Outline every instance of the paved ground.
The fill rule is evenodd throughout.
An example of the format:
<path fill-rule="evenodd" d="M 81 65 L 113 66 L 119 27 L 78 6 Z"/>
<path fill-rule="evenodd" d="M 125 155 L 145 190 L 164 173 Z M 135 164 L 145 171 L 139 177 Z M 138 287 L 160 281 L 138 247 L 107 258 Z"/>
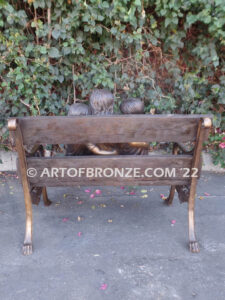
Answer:
<path fill-rule="evenodd" d="M 108 299 L 112 300 L 179 299 L 225 300 L 225 176 L 205 173 L 199 183 L 196 218 L 196 227 L 202 251 L 198 254 L 190 254 L 187 248 L 187 205 L 178 203 L 177 196 L 172 207 L 164 207 L 160 194 L 167 194 L 168 187 L 142 187 L 137 189 L 135 195 L 128 195 L 128 189 L 123 190 L 118 187 L 108 187 L 100 188 L 103 194 L 90 200 L 90 193 L 86 193 L 84 186 L 79 189 L 71 188 L 49 188 L 49 195 L 53 202 L 52 206 L 46 208 L 42 204 L 33 207 L 34 221 L 34 252 L 32 256 L 24 257 L 21 253 L 21 244 L 24 232 L 24 207 L 22 190 L 17 179 L 10 177 L 0 178 L 1 197 L 0 208 L 0 300 L 20 300 L 28 299 L 43 300 L 95 300 Z M 172 226 L 172 220 L 177 222 Z"/>

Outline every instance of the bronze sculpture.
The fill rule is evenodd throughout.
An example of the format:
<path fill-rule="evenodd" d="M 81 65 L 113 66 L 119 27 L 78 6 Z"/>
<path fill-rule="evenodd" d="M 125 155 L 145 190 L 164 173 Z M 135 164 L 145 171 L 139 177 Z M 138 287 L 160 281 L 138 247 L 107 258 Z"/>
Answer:
<path fill-rule="evenodd" d="M 73 120 L 69 117 L 64 118 L 60 117 L 39 117 L 10 119 L 8 122 L 8 127 L 14 139 L 18 154 L 22 185 L 23 185 L 26 215 L 26 224 L 25 237 L 23 247 L 23 252 L 26 256 L 32 253 L 32 210 L 30 190 L 30 186 L 44 186 L 85 185 L 90 182 L 88 178 L 84 177 L 82 181 L 78 178 L 68 176 L 62 179 L 53 177 L 48 178 L 40 177 L 39 178 L 29 177 L 27 172 L 29 167 L 35 168 L 41 170 L 46 167 L 51 168 L 53 160 L 56 167 L 67 167 L 74 163 L 83 168 L 88 167 L 89 163 L 98 160 L 99 166 L 106 166 L 117 167 L 129 165 L 131 167 L 139 166 L 140 168 L 144 168 L 148 162 L 152 167 L 157 166 L 165 166 L 165 161 L 170 166 L 173 164 L 181 165 L 185 168 L 189 168 L 200 169 L 200 158 L 203 142 L 207 137 L 211 124 L 211 119 L 202 115 L 195 115 L 183 116 L 179 115 L 157 116 L 153 119 L 150 115 L 136 116 L 134 115 L 132 119 L 121 116 L 117 116 L 110 118 L 102 117 L 95 121 L 97 126 L 101 128 L 101 122 L 108 122 L 112 126 L 107 128 L 107 130 L 102 130 L 104 134 L 96 140 L 104 142 L 108 132 L 115 137 L 114 141 L 121 140 L 119 135 L 124 134 L 124 140 L 128 139 L 136 134 L 136 127 L 141 125 L 141 129 L 138 133 L 139 139 L 154 140 L 156 133 L 159 141 L 163 139 L 169 142 L 178 141 L 195 141 L 195 145 L 193 155 L 170 155 L 169 158 L 159 155 L 155 157 L 137 157 L 136 162 L 131 156 L 119 157 L 99 158 L 88 156 L 84 159 L 73 158 L 69 157 L 51 159 L 26 157 L 24 146 L 46 143 L 58 144 L 63 141 L 66 144 L 70 143 L 71 139 L 76 140 L 79 136 L 79 131 L 74 130 L 73 125 L 87 138 L 93 133 L 96 137 L 98 133 L 97 127 L 91 127 L 91 118 L 83 118 L 88 130 L 79 126 L 80 120 Z M 177 178 L 159 178 L 153 181 L 149 178 L 143 182 L 143 178 L 123 178 L 121 183 L 121 178 L 115 178 L 112 181 L 109 177 L 97 178 L 94 184 L 122 185 L 120 184 L 134 184 L 138 183 L 143 184 L 160 185 L 169 184 L 173 186 L 184 184 L 190 184 L 190 190 L 188 202 L 189 236 L 189 245 L 191 252 L 199 252 L 199 248 L 195 233 L 194 209 L 195 205 L 195 197 L 197 181 L 198 177 L 184 178 L 180 173 Z M 115 120 L 121 122 L 121 129 L 115 124 Z M 58 129 L 54 132 L 52 131 L 56 124 Z M 134 124 L 129 132 L 131 124 Z"/>
<path fill-rule="evenodd" d="M 122 103 L 120 105 L 120 111 L 124 114 L 144 114 L 144 102 L 142 101 L 138 98 L 129 98 L 127 99 L 122 101 Z"/>
<path fill-rule="evenodd" d="M 90 96 L 89 106 L 90 112 L 93 115 L 113 115 L 114 98 L 113 94 L 109 91 L 105 89 L 94 89 Z M 93 154 L 102 155 L 114 155 L 118 154 L 115 144 L 107 143 L 96 144 L 88 143 L 88 148 Z"/>
<path fill-rule="evenodd" d="M 95 89 L 90 96 L 89 106 L 85 105 L 87 104 L 76 103 L 70 106 L 68 116 L 89 115 L 89 114 L 96 115 L 108 115 L 113 114 L 114 96 L 110 91 L 103 89 Z M 93 154 L 100 155 L 114 155 L 118 153 L 114 144 L 105 143 L 97 144 L 88 143 L 81 145 L 82 144 L 68 145 L 66 147 L 66 156 L 73 155 L 89 155 Z"/>
<path fill-rule="evenodd" d="M 91 153 L 86 145 L 82 144 L 69 144 L 65 146 L 66 150 L 66 156 L 77 155 L 90 155 Z M 88 105 L 81 103 L 75 103 L 71 105 L 68 112 L 68 116 L 82 116 L 89 115 L 90 113 Z"/>
<path fill-rule="evenodd" d="M 118 145 L 119 148 L 118 153 L 122 155 L 147 155 L 149 150 L 149 143 L 143 142 L 132 142 L 127 144 L 123 143 Z M 121 109 L 122 114 L 144 114 L 144 104 L 140 99 L 136 98 L 129 98 L 125 100 L 120 104 L 120 111 Z"/>
<path fill-rule="evenodd" d="M 96 89 L 94 90 L 93 90 L 90 96 L 90 100 L 89 104 L 90 112 L 92 115 L 109 115 L 113 114 L 114 98 L 113 94 L 109 91 L 105 89 Z"/>
<path fill-rule="evenodd" d="M 122 143 L 118 144 L 106 143 L 96 144 L 88 143 L 85 145 L 66 145 L 66 155 L 92 155 L 90 154 L 100 155 L 147 155 L 149 150 L 149 144 L 144 142 L 132 142 L 130 143 Z M 94 89 L 90 96 L 89 107 L 85 104 L 76 103 L 70 106 L 68 116 L 89 115 L 87 114 L 96 115 L 113 115 L 114 98 L 113 94 L 109 91 L 105 89 Z M 121 103 L 120 108 L 122 114 L 144 114 L 144 103 L 140 99 L 136 98 L 128 98 Z"/>

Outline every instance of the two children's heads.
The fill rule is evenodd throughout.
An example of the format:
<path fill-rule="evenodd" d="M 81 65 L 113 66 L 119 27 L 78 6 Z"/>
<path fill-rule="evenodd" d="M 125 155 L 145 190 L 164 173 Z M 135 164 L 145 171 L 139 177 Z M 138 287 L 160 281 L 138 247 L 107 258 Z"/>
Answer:
<path fill-rule="evenodd" d="M 90 110 L 92 115 L 112 114 L 113 112 L 114 101 L 114 97 L 112 93 L 110 91 L 103 89 L 96 89 L 91 93 L 90 98 Z M 140 99 L 136 98 L 128 98 L 121 103 L 120 108 L 121 112 L 124 114 L 143 114 L 144 112 L 144 104 Z"/>

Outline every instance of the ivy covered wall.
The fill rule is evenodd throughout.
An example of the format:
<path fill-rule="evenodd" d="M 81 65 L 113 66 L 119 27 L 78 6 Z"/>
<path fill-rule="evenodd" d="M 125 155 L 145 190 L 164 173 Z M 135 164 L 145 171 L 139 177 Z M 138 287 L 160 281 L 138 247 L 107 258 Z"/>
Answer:
<path fill-rule="evenodd" d="M 105 87 L 114 92 L 118 104 L 126 95 L 139 97 L 145 101 L 146 112 L 163 113 L 214 113 L 214 126 L 221 131 L 225 130 L 225 8 L 224 0 L 112 0 L 108 1 L 96 0 L 8 0 L 0 0 L 0 97 L 1 127 L 8 116 L 35 115 L 54 115 L 65 114 L 69 105 L 78 100 L 87 101 L 91 90 L 96 87 L 100 88 Z"/>

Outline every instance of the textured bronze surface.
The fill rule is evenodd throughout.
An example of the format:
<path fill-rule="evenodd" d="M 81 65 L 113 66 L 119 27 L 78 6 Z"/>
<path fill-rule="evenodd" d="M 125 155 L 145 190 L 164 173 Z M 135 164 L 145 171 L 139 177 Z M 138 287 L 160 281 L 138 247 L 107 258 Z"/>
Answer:
<path fill-rule="evenodd" d="M 35 168 L 37 172 L 37 176 L 28 178 L 30 183 L 35 186 L 53 186 L 76 185 L 93 185 L 91 184 L 100 185 L 121 185 L 121 182 L 128 185 L 142 184 L 149 185 L 155 184 L 159 185 L 178 184 L 186 184 L 190 183 L 190 178 L 184 178 L 182 168 L 191 168 L 192 156 L 186 155 L 163 155 L 145 156 L 137 155 L 133 156 L 129 155 L 119 156 L 93 156 L 54 157 L 50 158 L 33 158 L 31 157 L 27 158 L 27 164 L 28 168 Z M 80 176 L 71 177 L 65 173 L 63 177 L 58 176 L 44 176 L 40 177 L 44 168 L 50 170 L 53 168 L 59 169 L 64 168 L 68 169 L 72 167 L 76 167 L 76 169 L 83 168 L 85 169 L 90 168 L 98 168 L 102 169 L 107 168 L 115 169 L 116 168 L 120 169 L 125 168 L 139 168 L 141 176 L 149 166 L 153 170 L 157 168 L 162 168 L 163 170 L 168 167 L 176 168 L 176 177 L 171 177 L 166 176 L 160 177 L 156 177 L 150 169 L 149 173 L 153 177 L 133 177 L 106 177 L 102 176 L 90 177 Z"/>
<path fill-rule="evenodd" d="M 199 252 L 199 246 L 196 238 L 195 231 L 195 221 L 194 217 L 195 205 L 195 198 L 197 182 L 197 178 L 192 176 L 191 180 L 190 191 L 188 202 L 188 210 L 189 230 L 189 243 L 190 251 L 196 253 L 194 252 Z M 199 122 L 196 141 L 193 158 L 192 168 L 199 168 L 200 166 L 200 157 L 202 149 L 202 145 L 204 140 L 204 131 L 203 120 L 201 119 L 200 118 Z"/>
<path fill-rule="evenodd" d="M 78 144 L 91 143 L 118 143 L 141 142 L 188 142 L 195 141 L 196 137 L 199 115 L 152 115 L 146 114 L 142 115 L 108 115 L 68 116 L 55 116 L 18 118 L 23 133 L 24 145 L 47 144 L 69 144 L 74 143 Z"/>
<path fill-rule="evenodd" d="M 170 191 L 169 195 L 165 200 L 165 204 L 170 205 L 172 205 L 173 200 L 175 193 L 176 186 L 174 185 L 172 185 L 170 189 Z M 173 154 L 176 155 L 177 155 L 178 151 L 178 146 L 179 145 L 175 144 L 173 146 Z"/>
<path fill-rule="evenodd" d="M 30 188 L 27 176 L 27 169 L 25 151 L 23 147 L 23 138 L 19 123 L 16 127 L 15 138 L 15 142 L 18 154 L 21 176 L 22 183 L 23 187 L 25 204 L 26 218 L 26 222 L 25 235 L 23 247 L 23 253 L 24 255 L 28 255 L 32 253 L 32 204 L 30 192 Z M 8 129 L 12 130 L 11 127 Z"/>
<path fill-rule="evenodd" d="M 43 187 L 42 192 L 44 201 L 46 205 L 50 204 L 47 194 L 46 186 L 66 186 L 86 184 L 97 185 L 105 184 L 114 185 L 128 184 L 149 185 L 172 185 L 168 203 L 171 204 L 174 193 L 174 186 L 190 185 L 190 192 L 188 202 L 189 236 L 189 244 L 191 252 L 199 252 L 199 247 L 195 236 L 194 219 L 195 197 L 197 181 L 198 177 L 185 178 L 178 172 L 176 178 L 130 178 L 109 178 L 101 178 L 89 180 L 77 177 L 73 181 L 72 177 L 50 178 L 27 177 L 27 167 L 35 167 L 39 173 L 45 167 L 49 168 L 54 167 L 58 168 L 63 167 L 116 167 L 138 167 L 143 169 L 147 167 L 156 168 L 172 167 L 176 166 L 179 169 L 184 167 L 201 169 L 201 162 L 200 158 L 203 142 L 206 138 L 210 128 L 208 118 L 202 115 L 194 115 L 190 116 L 182 115 L 153 116 L 147 115 L 131 115 L 129 116 L 84 116 L 20 118 L 16 121 L 9 122 L 9 129 L 13 134 L 19 158 L 19 163 L 24 194 L 26 214 L 26 226 L 23 253 L 27 255 L 32 253 L 32 209 L 31 196 L 30 192 L 32 187 Z M 105 156 L 97 155 L 70 157 L 27 157 L 23 146 L 48 143 L 57 144 L 76 141 L 81 144 L 96 143 L 95 146 L 99 143 L 110 143 L 113 148 L 114 143 L 124 143 L 129 142 L 132 147 L 138 147 L 150 140 L 152 141 L 185 142 L 191 142 L 195 141 L 194 153 L 190 152 L 190 155 L 181 154 L 177 155 L 177 147 L 174 148 L 174 155 L 164 156 L 144 156 L 140 155 L 133 156 L 129 155 Z M 106 150 L 102 148 L 99 150 Z"/>

